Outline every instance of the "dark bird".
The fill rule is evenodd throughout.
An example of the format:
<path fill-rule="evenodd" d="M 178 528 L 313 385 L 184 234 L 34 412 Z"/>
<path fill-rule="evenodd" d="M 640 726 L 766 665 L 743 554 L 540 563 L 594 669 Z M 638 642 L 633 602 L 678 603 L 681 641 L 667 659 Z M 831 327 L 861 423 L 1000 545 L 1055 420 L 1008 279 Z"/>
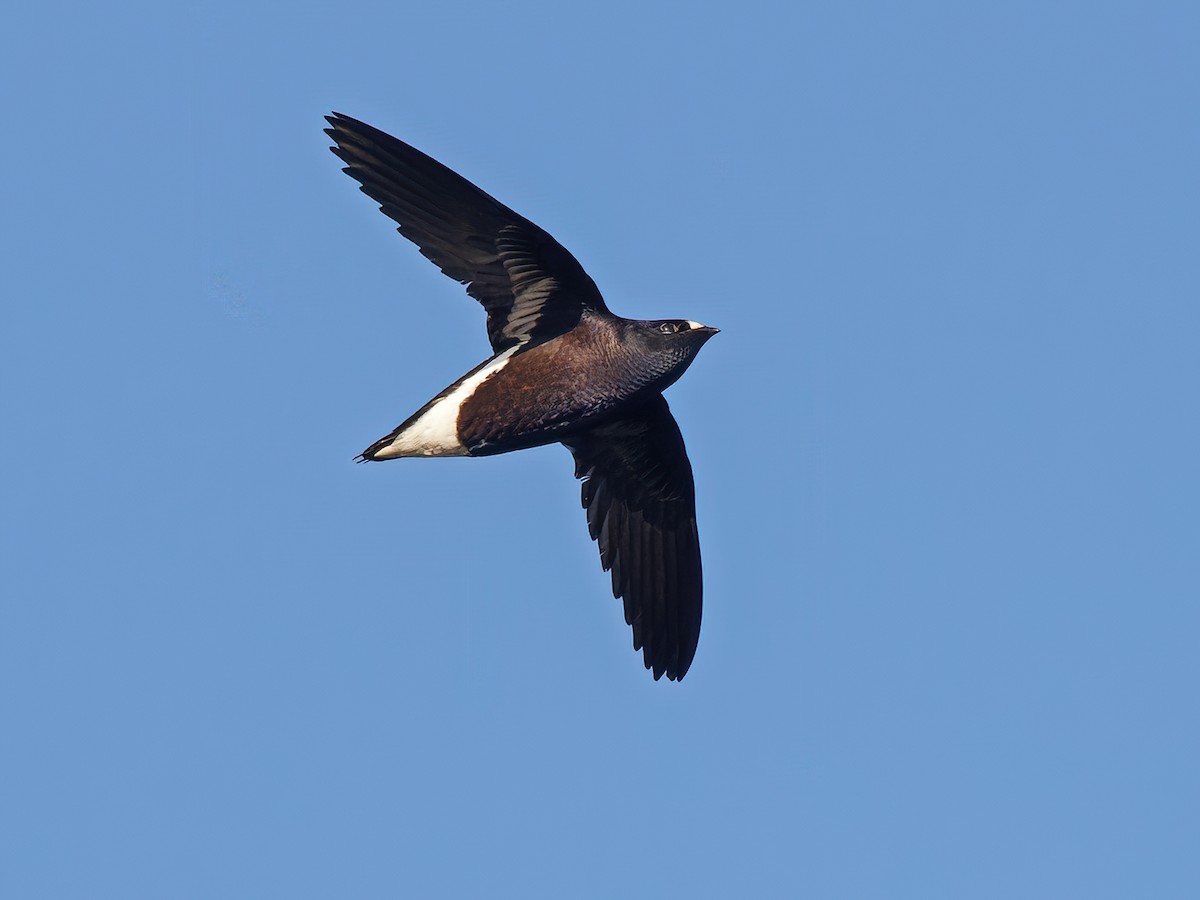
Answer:
<path fill-rule="evenodd" d="M 561 441 L 573 454 L 591 538 L 598 542 L 603 569 L 611 571 L 614 597 L 623 599 L 625 618 L 654 678 L 682 679 L 694 658 L 701 626 L 702 580 L 692 470 L 679 429 L 661 393 L 681 376 L 716 329 L 688 320 L 631 320 L 611 314 L 595 284 L 574 257 L 547 232 L 511 210 L 445 166 L 407 144 L 358 120 L 336 113 L 327 118 L 333 151 L 346 165 L 345 170 L 422 253 L 484 306 L 493 355 L 442 391 L 409 418 L 360 454 L 362 462 L 417 456 L 487 456 Z"/>

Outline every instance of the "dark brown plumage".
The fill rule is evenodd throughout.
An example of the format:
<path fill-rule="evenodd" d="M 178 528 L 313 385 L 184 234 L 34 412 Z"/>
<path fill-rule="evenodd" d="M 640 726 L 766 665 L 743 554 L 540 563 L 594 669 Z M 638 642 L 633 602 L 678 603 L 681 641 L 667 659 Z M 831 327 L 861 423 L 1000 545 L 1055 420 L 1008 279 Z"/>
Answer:
<path fill-rule="evenodd" d="M 546 233 L 440 163 L 395 138 L 351 118 L 338 114 L 328 117 L 334 152 L 347 164 L 345 170 L 399 227 L 400 233 L 484 306 L 494 356 L 455 382 L 360 456 L 366 462 L 408 456 L 483 456 L 561 441 L 574 455 L 591 537 L 599 543 L 602 566 L 612 574 L 614 596 L 622 598 L 635 645 L 656 678 L 682 679 L 694 658 L 701 624 L 702 580 L 692 472 L 680 432 L 662 394 L 686 369 L 715 329 L 684 320 L 630 320 L 611 314 L 594 283 L 571 254 Z"/>

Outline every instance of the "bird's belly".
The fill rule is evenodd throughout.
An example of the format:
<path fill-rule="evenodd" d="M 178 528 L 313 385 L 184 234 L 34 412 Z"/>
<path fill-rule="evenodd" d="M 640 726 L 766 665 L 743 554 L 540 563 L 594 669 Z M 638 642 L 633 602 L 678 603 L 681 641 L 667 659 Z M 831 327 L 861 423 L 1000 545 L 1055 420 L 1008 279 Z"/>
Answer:
<path fill-rule="evenodd" d="M 365 458 L 378 460 L 417 456 L 437 457 L 490 455 L 557 442 L 578 429 L 591 427 L 634 400 L 647 383 L 620 370 L 601 367 L 607 376 L 598 375 L 593 356 L 570 351 L 579 338 L 570 334 L 530 349 L 518 344 L 487 361 L 447 388 L 385 438 L 377 442 L 363 454 Z"/>
<path fill-rule="evenodd" d="M 460 439 L 470 455 L 488 455 L 556 442 L 576 429 L 590 426 L 605 417 L 626 398 L 627 391 L 613 392 L 597 381 L 594 370 L 571 354 L 556 353 L 553 343 L 537 347 L 518 356 L 479 385 L 460 407 L 457 430 Z"/>

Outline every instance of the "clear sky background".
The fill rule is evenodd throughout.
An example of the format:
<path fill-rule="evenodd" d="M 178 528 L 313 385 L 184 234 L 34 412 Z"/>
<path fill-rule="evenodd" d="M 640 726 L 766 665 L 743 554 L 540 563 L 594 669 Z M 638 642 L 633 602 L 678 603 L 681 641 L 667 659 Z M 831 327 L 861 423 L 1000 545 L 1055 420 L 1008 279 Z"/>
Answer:
<path fill-rule="evenodd" d="M 807 897 L 828 898 L 1200 897 L 1200 68 L 1194 3 L 599 3 L 372 3 L 295 6 L 250 1 L 182 13 L 158 3 L 27 4 L 6 17 L 2 328 L 3 605 L 0 632 L 0 894 L 7 898 Z M 580 258 L 618 314 L 697 319 L 723 329 L 669 396 L 694 463 L 706 576 L 705 623 L 695 664 L 683 684 L 655 683 L 642 667 L 587 532 L 568 453 L 559 446 L 489 459 L 352 464 L 350 459 L 488 353 L 481 309 L 398 236 L 327 151 L 321 115 L 336 108 L 420 146 L 551 232 Z"/>

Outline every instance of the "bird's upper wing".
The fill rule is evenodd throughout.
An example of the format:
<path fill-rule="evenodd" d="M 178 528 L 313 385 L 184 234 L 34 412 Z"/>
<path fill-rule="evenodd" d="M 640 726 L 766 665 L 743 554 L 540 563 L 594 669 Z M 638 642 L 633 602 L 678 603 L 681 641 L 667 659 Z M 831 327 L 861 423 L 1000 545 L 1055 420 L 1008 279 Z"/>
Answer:
<path fill-rule="evenodd" d="M 634 649 L 642 649 L 646 668 L 652 669 L 656 680 L 664 674 L 671 680 L 681 679 L 688 671 L 697 647 L 702 613 L 702 578 L 692 471 L 680 432 L 664 398 L 660 396 L 633 412 L 565 440 L 576 461 L 576 478 L 583 478 L 582 495 L 591 537 L 598 541 L 603 568 L 612 572 L 614 597 L 623 597 L 626 621 L 632 626 Z"/>
<path fill-rule="evenodd" d="M 586 309 L 607 312 L 601 293 L 576 259 L 549 234 L 511 210 L 445 166 L 398 139 L 350 117 L 335 113 L 326 117 L 331 126 L 325 131 L 337 144 L 330 149 L 346 163 L 345 172 L 361 183 L 361 190 L 381 204 L 381 211 L 399 224 L 398 230 L 448 276 L 468 286 L 466 291 L 486 308 L 488 337 L 496 353 L 525 341 L 538 342 L 571 330 Z"/>

